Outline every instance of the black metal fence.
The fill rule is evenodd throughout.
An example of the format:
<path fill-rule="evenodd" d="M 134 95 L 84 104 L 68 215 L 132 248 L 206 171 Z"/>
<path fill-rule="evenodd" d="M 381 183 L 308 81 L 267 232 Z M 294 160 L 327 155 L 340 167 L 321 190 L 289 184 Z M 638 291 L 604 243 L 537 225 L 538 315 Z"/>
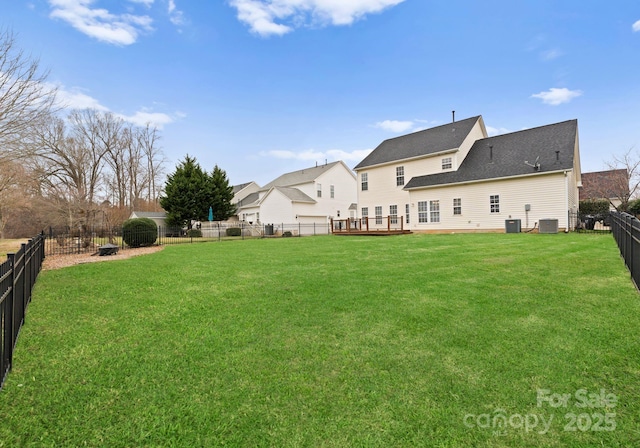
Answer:
<path fill-rule="evenodd" d="M 617 212 L 612 212 L 611 216 L 612 232 L 626 265 L 637 288 L 640 284 L 640 221 L 630 214 Z"/>
<path fill-rule="evenodd" d="M 244 222 L 229 223 L 225 222 L 207 222 L 188 230 L 181 228 L 158 226 L 157 231 L 157 238 L 152 245 L 166 245 L 216 241 L 231 239 L 313 236 L 331 234 L 331 223 L 288 224 L 284 223 L 260 224 L 251 224 Z M 46 237 L 45 246 L 45 255 L 93 254 L 98 252 L 100 247 L 106 244 L 115 244 L 121 249 L 129 248 L 123 237 L 122 227 L 83 229 L 71 229 L 67 227 L 51 227 L 44 232 Z"/>
<path fill-rule="evenodd" d="M 610 215 L 592 215 L 575 212 L 569 212 L 569 230 L 581 233 L 611 233 L 611 219 Z"/>
<path fill-rule="evenodd" d="M 22 245 L 18 252 L 7 254 L 7 260 L 0 265 L 0 388 L 2 388 L 7 375 L 12 366 L 13 353 L 20 330 L 25 320 L 26 309 L 31 299 L 31 293 L 37 277 L 41 269 L 45 255 L 44 246 L 45 236 L 41 234 Z"/>

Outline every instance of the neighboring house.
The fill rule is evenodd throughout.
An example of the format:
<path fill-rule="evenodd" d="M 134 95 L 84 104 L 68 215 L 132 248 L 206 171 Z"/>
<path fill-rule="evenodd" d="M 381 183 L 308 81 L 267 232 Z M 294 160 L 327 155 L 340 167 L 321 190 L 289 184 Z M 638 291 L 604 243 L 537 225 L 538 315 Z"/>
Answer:
<path fill-rule="evenodd" d="M 376 222 L 387 216 L 405 220 L 404 228 L 414 231 L 436 232 L 451 231 L 505 231 L 505 221 L 520 219 L 523 230 L 533 228 L 543 219 L 557 219 L 559 229 L 570 229 L 570 215 L 578 210 L 578 189 L 581 179 L 577 122 L 573 120 L 488 138 L 482 117 L 478 116 L 384 141 L 355 168 L 358 178 L 358 202 L 362 217 L 376 218 Z"/>
<path fill-rule="evenodd" d="M 251 224 L 272 223 L 281 224 L 327 224 L 331 218 L 346 217 L 356 217 L 355 205 L 357 196 L 355 175 L 342 161 L 338 161 L 284 174 L 266 185 L 258 191 L 250 194 L 239 202 L 237 213 L 241 221 L 245 221 Z"/>
<path fill-rule="evenodd" d="M 128 219 L 141 218 L 148 218 L 154 221 L 158 227 L 167 227 L 166 221 L 166 212 L 163 211 L 159 212 L 151 212 L 133 211 Z"/>
<path fill-rule="evenodd" d="M 239 221 L 238 210 L 242 205 L 249 203 L 254 202 L 257 196 L 253 196 L 260 190 L 260 186 L 254 181 L 234 186 L 233 187 L 233 195 L 232 202 L 236 207 L 236 214 L 228 219 L 228 221 Z"/>
<path fill-rule="evenodd" d="M 579 196 L 581 201 L 589 199 L 594 200 L 601 199 L 605 199 L 609 201 L 612 210 L 617 209 L 623 201 L 627 202 L 630 196 L 629 185 L 629 178 L 627 169 L 616 169 L 596 172 L 582 173 L 582 186 L 580 189 Z"/>

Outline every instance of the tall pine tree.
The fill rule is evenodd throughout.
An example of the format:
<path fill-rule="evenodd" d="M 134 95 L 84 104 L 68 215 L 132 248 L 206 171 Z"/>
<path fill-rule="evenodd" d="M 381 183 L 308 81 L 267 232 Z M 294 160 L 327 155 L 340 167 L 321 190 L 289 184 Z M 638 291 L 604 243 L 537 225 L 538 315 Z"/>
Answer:
<path fill-rule="evenodd" d="M 213 210 L 214 220 L 219 221 L 223 221 L 235 214 L 235 206 L 232 202 L 233 196 L 233 187 L 229 185 L 229 182 L 225 171 L 216 165 L 208 179 L 210 194 L 211 206 Z"/>
<path fill-rule="evenodd" d="M 207 219 L 210 199 L 209 176 L 202 169 L 195 159 L 187 155 L 184 160 L 178 166 L 173 174 L 168 175 L 164 190 L 164 195 L 160 197 L 160 205 L 167 213 L 167 225 L 192 228 L 192 220 L 202 221 Z"/>

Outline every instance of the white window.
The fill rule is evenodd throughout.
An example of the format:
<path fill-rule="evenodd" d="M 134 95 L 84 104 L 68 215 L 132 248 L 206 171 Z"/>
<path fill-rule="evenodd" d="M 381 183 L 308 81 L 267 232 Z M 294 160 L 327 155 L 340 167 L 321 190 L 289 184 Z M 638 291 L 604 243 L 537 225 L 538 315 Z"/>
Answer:
<path fill-rule="evenodd" d="M 322 187 L 320 183 L 318 183 L 317 186 L 317 197 L 320 198 L 322 197 Z"/>
<path fill-rule="evenodd" d="M 375 206 L 375 212 L 376 224 L 382 224 L 382 206 Z"/>
<path fill-rule="evenodd" d="M 499 213 L 500 211 L 500 202 L 499 195 L 491 195 L 490 198 L 490 209 L 491 213 Z"/>
<path fill-rule="evenodd" d="M 396 167 L 396 185 L 399 186 L 403 186 L 404 184 L 404 167 L 402 166 L 398 167 Z"/>
<path fill-rule="evenodd" d="M 389 209 L 389 213 L 392 225 L 393 224 L 397 224 L 398 220 L 397 218 L 398 210 L 398 206 L 396 205 L 390 205 Z"/>
<path fill-rule="evenodd" d="M 368 173 L 362 173 L 361 176 L 361 190 L 363 191 L 367 191 L 368 189 Z"/>
<path fill-rule="evenodd" d="M 409 224 L 410 222 L 410 208 L 409 204 L 405 204 L 405 220 L 406 224 Z"/>
<path fill-rule="evenodd" d="M 452 169 L 452 159 L 451 157 L 447 157 L 442 159 L 442 170 Z"/>
<path fill-rule="evenodd" d="M 362 207 L 361 212 L 362 218 L 364 223 L 365 222 L 366 224 L 368 217 L 368 207 Z"/>
<path fill-rule="evenodd" d="M 461 202 L 461 198 L 454 198 L 453 201 L 453 214 L 456 215 L 461 215 L 462 213 Z"/>
<path fill-rule="evenodd" d="M 428 221 L 428 201 L 419 201 L 418 204 L 418 222 L 421 223 L 427 223 Z"/>
<path fill-rule="evenodd" d="M 430 201 L 430 221 L 434 223 L 439 222 L 440 222 L 440 207 L 439 200 L 434 200 Z"/>
<path fill-rule="evenodd" d="M 330 185 L 330 198 L 335 198 L 335 187 L 334 185 Z"/>

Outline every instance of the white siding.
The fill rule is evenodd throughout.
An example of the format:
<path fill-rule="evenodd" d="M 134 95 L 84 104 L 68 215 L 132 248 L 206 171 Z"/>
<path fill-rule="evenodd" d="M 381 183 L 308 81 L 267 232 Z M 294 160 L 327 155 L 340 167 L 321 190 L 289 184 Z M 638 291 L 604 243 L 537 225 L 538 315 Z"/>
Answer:
<path fill-rule="evenodd" d="M 532 228 L 541 219 L 558 219 L 559 228 L 565 229 L 568 220 L 566 179 L 564 173 L 554 173 L 517 178 L 431 188 L 411 191 L 410 197 L 411 209 L 411 230 L 421 231 L 468 230 L 500 230 L 505 228 L 505 219 L 520 219 L 523 230 Z M 418 201 L 440 200 L 440 223 L 418 223 Z M 490 195 L 499 195 L 500 203 L 500 213 L 490 213 Z M 453 215 L 453 198 L 461 198 L 462 215 Z M 525 204 L 530 204 L 530 212 L 525 211 Z"/>
<path fill-rule="evenodd" d="M 404 166 L 405 184 L 415 177 L 443 172 L 442 167 L 442 158 L 452 157 L 452 169 L 444 171 L 457 170 L 476 140 L 487 137 L 486 130 L 481 117 L 475 124 L 459 148 L 443 148 L 442 152 L 417 159 L 399 161 L 389 164 L 358 170 L 357 188 L 358 192 L 358 210 L 368 206 L 370 215 L 373 216 L 374 206 L 383 206 L 383 216 L 388 216 L 389 205 L 398 205 L 398 216 L 405 216 L 404 205 L 409 202 L 409 195 L 407 191 L 403 190 L 403 186 L 396 186 L 396 167 Z M 368 191 L 362 191 L 361 185 L 361 173 L 368 173 Z"/>

